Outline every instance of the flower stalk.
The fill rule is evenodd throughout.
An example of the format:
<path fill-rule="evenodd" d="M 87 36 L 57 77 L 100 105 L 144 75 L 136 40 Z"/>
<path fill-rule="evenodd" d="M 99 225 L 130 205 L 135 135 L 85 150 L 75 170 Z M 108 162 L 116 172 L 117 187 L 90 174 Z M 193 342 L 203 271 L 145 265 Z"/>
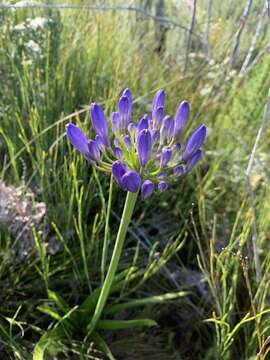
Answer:
<path fill-rule="evenodd" d="M 94 314 L 88 328 L 88 332 L 89 334 L 94 331 L 99 320 L 107 300 L 110 293 L 111 287 L 113 283 L 118 266 L 122 251 L 126 235 L 128 228 L 134 209 L 138 195 L 138 191 L 137 193 L 127 191 L 127 194 L 124 207 L 120 224 L 112 256 L 108 271 L 100 294 L 95 310 Z"/>

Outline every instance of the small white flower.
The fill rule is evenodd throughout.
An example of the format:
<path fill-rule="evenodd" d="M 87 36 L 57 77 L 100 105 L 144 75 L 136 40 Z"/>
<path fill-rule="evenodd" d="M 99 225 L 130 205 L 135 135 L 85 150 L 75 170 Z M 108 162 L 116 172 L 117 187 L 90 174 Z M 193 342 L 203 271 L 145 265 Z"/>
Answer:
<path fill-rule="evenodd" d="M 25 30 L 26 26 L 27 25 L 23 22 L 19 24 L 14 27 L 14 30 L 17 31 L 21 31 Z"/>
<path fill-rule="evenodd" d="M 36 30 L 40 27 L 41 28 L 45 26 L 48 22 L 48 19 L 43 17 L 37 17 L 35 18 L 30 20 L 28 24 L 28 26 L 35 30 Z"/>
<path fill-rule="evenodd" d="M 32 40 L 29 41 L 24 45 L 28 48 L 35 52 L 40 52 L 41 50 L 40 46 L 35 42 Z"/>

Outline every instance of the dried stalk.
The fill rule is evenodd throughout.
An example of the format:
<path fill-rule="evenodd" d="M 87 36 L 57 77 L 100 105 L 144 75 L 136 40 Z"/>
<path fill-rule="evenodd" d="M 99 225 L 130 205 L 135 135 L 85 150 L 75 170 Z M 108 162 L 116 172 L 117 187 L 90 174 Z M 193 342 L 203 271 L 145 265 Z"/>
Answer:
<path fill-rule="evenodd" d="M 251 42 L 248 53 L 244 61 L 240 71 L 239 76 L 242 77 L 250 63 L 250 58 L 251 60 L 252 55 L 257 43 L 261 33 L 263 26 L 264 19 L 267 13 L 267 8 L 266 4 L 265 4 L 262 9 L 261 13 L 259 17 L 259 20 L 257 24 L 256 30 Z"/>
<path fill-rule="evenodd" d="M 184 68 L 184 74 L 186 73 L 188 65 L 189 55 L 191 47 L 192 35 L 195 24 L 196 15 L 197 1 L 198 0 L 193 0 L 193 5 L 191 22 L 189 31 L 188 35 L 188 39 L 187 43 L 185 59 Z"/>
<path fill-rule="evenodd" d="M 252 243 L 254 259 L 256 275 L 257 282 L 261 281 L 261 269 L 258 251 L 258 247 L 257 240 L 258 238 L 256 220 L 256 215 L 254 203 L 254 193 L 252 185 L 252 172 L 255 161 L 255 157 L 257 148 L 258 148 L 259 142 L 262 136 L 266 123 L 269 117 L 270 105 L 270 89 L 269 89 L 267 102 L 265 108 L 262 120 L 256 138 L 250 157 L 246 173 L 248 185 L 249 205 L 252 212 Z"/>
<path fill-rule="evenodd" d="M 237 56 L 241 38 L 241 36 L 246 24 L 248 16 L 249 15 L 252 4 L 252 0 L 247 0 L 247 2 L 243 13 L 240 20 L 240 25 L 235 38 L 235 41 L 231 56 L 229 62 L 228 67 L 228 71 L 229 73 L 234 64 L 235 60 Z"/>

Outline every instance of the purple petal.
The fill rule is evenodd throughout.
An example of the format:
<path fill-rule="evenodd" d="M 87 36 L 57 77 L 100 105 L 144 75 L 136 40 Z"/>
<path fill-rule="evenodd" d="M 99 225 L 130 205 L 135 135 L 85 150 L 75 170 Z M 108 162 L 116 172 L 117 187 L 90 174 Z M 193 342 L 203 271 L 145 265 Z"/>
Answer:
<path fill-rule="evenodd" d="M 196 151 L 192 156 L 192 157 L 188 159 L 186 168 L 186 172 L 188 172 L 192 170 L 197 163 L 201 160 L 202 156 L 202 152 L 200 149 Z"/>
<path fill-rule="evenodd" d="M 123 91 L 122 96 L 123 96 L 127 97 L 129 101 L 129 118 L 131 117 L 132 109 L 132 103 L 133 99 L 132 98 L 132 94 L 130 90 L 130 89 L 127 88 Z"/>
<path fill-rule="evenodd" d="M 184 167 L 181 165 L 177 165 L 173 170 L 173 175 L 177 177 L 180 176 L 182 176 L 185 172 Z"/>
<path fill-rule="evenodd" d="M 160 180 L 164 180 L 166 177 L 166 173 L 164 172 L 160 172 L 157 176 L 158 179 Z"/>
<path fill-rule="evenodd" d="M 79 151 L 83 154 L 86 155 L 88 154 L 88 140 L 84 133 L 75 125 L 71 123 L 66 125 L 66 130 L 67 136 L 73 146 Z"/>
<path fill-rule="evenodd" d="M 121 96 L 125 96 L 128 97 L 130 105 L 131 103 L 132 105 L 132 94 L 130 90 L 131 89 L 126 88 L 122 93 Z"/>
<path fill-rule="evenodd" d="M 122 187 L 127 190 L 135 193 L 139 190 L 141 183 L 141 179 L 137 172 L 133 170 L 126 172 L 121 179 Z"/>
<path fill-rule="evenodd" d="M 126 146 L 128 149 L 132 149 L 133 145 L 131 139 L 129 135 L 125 135 L 127 136 L 124 136 L 123 141 Z"/>
<path fill-rule="evenodd" d="M 174 136 L 175 137 L 176 137 L 181 133 L 185 126 L 188 120 L 190 109 L 189 103 L 186 101 L 184 101 L 180 103 L 176 113 L 175 119 Z"/>
<path fill-rule="evenodd" d="M 120 159 L 122 157 L 123 153 L 121 148 L 117 147 L 115 147 L 114 150 L 114 154 L 117 159 Z"/>
<path fill-rule="evenodd" d="M 88 156 L 90 160 L 95 161 L 99 161 L 100 159 L 100 148 L 98 142 L 94 140 L 89 140 L 88 145 L 89 153 L 88 151 Z"/>
<path fill-rule="evenodd" d="M 138 155 L 139 161 L 142 167 L 144 167 L 147 163 L 151 155 L 152 149 L 152 141 L 151 134 L 149 130 L 141 130 L 138 136 L 137 143 Z"/>
<path fill-rule="evenodd" d="M 152 113 L 153 127 L 153 128 L 157 128 L 161 122 L 164 116 L 164 109 L 161 105 L 160 107 L 153 109 Z"/>
<path fill-rule="evenodd" d="M 141 187 L 141 191 L 142 199 L 146 199 L 147 198 L 151 195 L 154 190 L 154 186 L 153 182 L 149 181 L 151 180 L 147 180 L 145 181 L 144 181 Z"/>
<path fill-rule="evenodd" d="M 142 119 L 139 122 L 137 126 L 137 132 L 139 133 L 141 130 L 148 129 L 149 125 L 149 120 L 147 115 L 144 115 Z"/>
<path fill-rule="evenodd" d="M 165 181 L 160 181 L 158 185 L 158 188 L 160 192 L 163 192 L 167 190 L 168 188 L 168 183 Z"/>
<path fill-rule="evenodd" d="M 125 165 L 118 160 L 112 164 L 112 174 L 115 179 L 120 186 L 122 186 L 122 184 L 121 180 L 123 176 L 126 172 L 126 168 Z"/>
<path fill-rule="evenodd" d="M 111 120 L 112 130 L 114 134 L 118 132 L 120 132 L 121 128 L 120 117 L 118 112 L 113 112 L 111 115 Z"/>
<path fill-rule="evenodd" d="M 154 97 L 152 104 L 152 110 L 154 110 L 158 108 L 159 107 L 163 107 L 164 109 L 165 101 L 165 91 L 163 89 L 159 89 L 161 90 L 158 90 Z"/>
<path fill-rule="evenodd" d="M 133 134 L 136 130 L 137 129 L 137 125 L 133 123 L 129 123 L 127 128 L 129 133 L 131 134 L 129 135 L 133 135 Z"/>
<path fill-rule="evenodd" d="M 172 147 L 172 150 L 173 154 L 177 152 L 181 149 L 181 145 L 179 143 L 175 143 Z"/>
<path fill-rule="evenodd" d="M 110 146 L 109 145 L 108 128 L 105 116 L 102 108 L 99 104 L 93 103 L 91 106 L 90 110 L 90 114 L 92 125 L 95 131 L 100 137 L 106 149 Z"/>
<path fill-rule="evenodd" d="M 188 140 L 184 151 L 182 156 L 184 161 L 188 161 L 189 158 L 201 147 L 205 140 L 206 136 L 206 128 L 203 124 L 198 127 L 195 130 Z"/>
<path fill-rule="evenodd" d="M 129 100 L 127 96 L 121 96 L 118 103 L 118 111 L 122 128 L 126 128 L 129 122 L 130 111 L 130 107 Z"/>
<path fill-rule="evenodd" d="M 165 117 L 162 121 L 162 123 L 160 131 L 160 145 L 164 145 L 163 144 L 165 140 L 165 139 L 169 139 L 173 136 L 174 126 L 174 120 L 169 116 L 165 116 Z"/>
<path fill-rule="evenodd" d="M 172 151 L 168 147 L 164 147 L 162 150 L 160 160 L 160 167 L 165 167 L 171 159 L 172 155 Z"/>
<path fill-rule="evenodd" d="M 154 143 L 157 139 L 159 134 L 159 130 L 155 129 L 154 129 L 150 131 L 151 133 L 152 142 Z"/>

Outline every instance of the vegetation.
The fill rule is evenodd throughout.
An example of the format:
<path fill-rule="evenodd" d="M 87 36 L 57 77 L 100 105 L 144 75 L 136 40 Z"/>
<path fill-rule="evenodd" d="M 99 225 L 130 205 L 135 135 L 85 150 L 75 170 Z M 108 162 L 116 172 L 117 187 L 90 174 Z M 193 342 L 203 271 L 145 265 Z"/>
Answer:
<path fill-rule="evenodd" d="M 270 324 L 269 272 L 270 266 L 269 127 L 263 127 L 249 180 L 246 171 L 268 99 L 269 84 L 269 21 L 265 1 L 181 1 L 134 1 L 122 6 L 116 1 L 105 2 L 110 9 L 92 1 L 93 9 L 69 9 L 41 8 L 0 9 L 0 140 L 1 180 L 7 185 L 21 188 L 21 202 L 29 188 L 34 193 L 33 202 L 46 204 L 46 214 L 41 223 L 32 226 L 32 247 L 25 247 L 23 230 L 15 237 L 3 221 L 5 205 L 0 202 L 0 305 L 0 359 L 31 359 L 35 346 L 39 343 L 40 359 L 44 340 L 52 339 L 43 358 L 52 359 L 234 359 L 267 359 Z M 118 271 L 117 279 L 104 312 L 106 319 L 115 320 L 117 329 L 109 322 L 104 324 L 99 337 L 89 339 L 87 332 L 94 300 L 102 284 L 106 270 L 101 262 L 104 241 L 109 240 L 108 266 L 119 224 L 126 194 L 104 174 L 96 172 L 70 145 L 65 136 L 65 123 L 74 122 L 88 135 L 92 134 L 89 117 L 89 104 L 94 101 L 101 103 L 107 115 L 115 110 L 119 94 L 127 86 L 134 95 L 134 118 L 151 111 L 151 99 L 161 87 L 167 92 L 166 112 L 173 115 L 180 99 L 187 99 L 191 105 L 191 119 L 187 133 L 203 121 L 208 130 L 203 159 L 194 172 L 184 177 L 162 194 L 157 194 L 137 203 Z M 140 320 L 146 318 L 154 320 L 159 325 L 145 328 Z M 137 321 L 136 327 L 119 329 L 126 319 Z M 82 7 L 82 2 L 72 2 Z M 107 210 L 111 200 L 111 212 Z"/>

